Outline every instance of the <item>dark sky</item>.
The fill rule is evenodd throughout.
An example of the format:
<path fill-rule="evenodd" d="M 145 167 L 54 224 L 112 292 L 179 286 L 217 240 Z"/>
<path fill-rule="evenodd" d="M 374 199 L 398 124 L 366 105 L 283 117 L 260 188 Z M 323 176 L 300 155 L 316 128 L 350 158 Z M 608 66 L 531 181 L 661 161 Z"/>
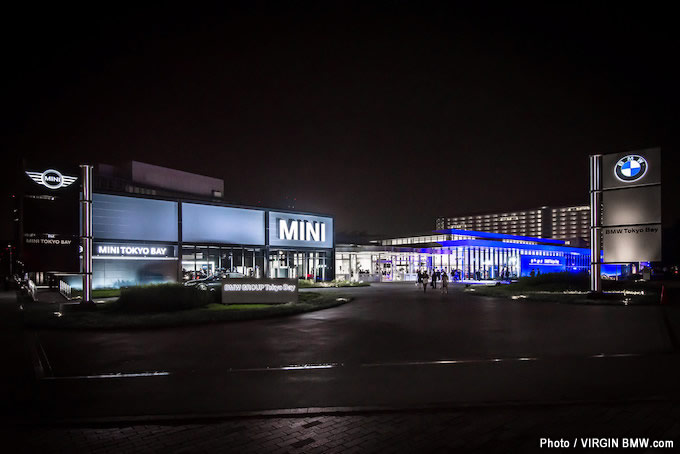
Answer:
<path fill-rule="evenodd" d="M 117 162 L 133 159 L 226 179 L 225 200 L 234 203 L 286 207 L 286 196 L 296 199 L 296 209 L 335 214 L 338 231 L 363 230 L 387 235 L 432 230 L 437 216 L 588 202 L 587 155 L 662 146 L 664 165 L 664 213 L 666 224 L 678 219 L 677 194 L 679 75 L 676 64 L 680 49 L 672 11 L 648 1 L 633 7 L 567 2 L 553 2 L 454 7 L 447 3 L 395 2 L 366 6 L 361 3 L 246 2 L 218 9 L 197 6 L 193 10 L 154 8 L 122 10 L 117 4 L 105 9 L 18 9 L 6 11 L 3 28 L 5 88 L 4 149 L 13 157 L 61 157 L 77 162 Z"/>

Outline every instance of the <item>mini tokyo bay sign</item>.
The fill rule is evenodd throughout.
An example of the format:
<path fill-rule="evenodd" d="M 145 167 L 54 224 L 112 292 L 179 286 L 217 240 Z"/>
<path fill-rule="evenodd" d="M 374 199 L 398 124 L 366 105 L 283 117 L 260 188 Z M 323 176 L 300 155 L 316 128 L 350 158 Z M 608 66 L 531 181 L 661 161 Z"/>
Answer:
<path fill-rule="evenodd" d="M 298 298 L 298 281 L 295 279 L 266 279 L 244 278 L 234 278 L 221 280 L 222 294 L 222 304 L 249 303 L 264 303 L 268 304 L 297 302 Z"/>
<path fill-rule="evenodd" d="M 20 251 L 25 270 L 29 272 L 51 271 L 70 272 L 80 272 L 79 252 L 80 248 L 79 204 L 80 188 L 80 170 L 78 166 L 51 162 L 30 162 L 24 161 L 22 170 L 21 201 L 21 247 Z"/>

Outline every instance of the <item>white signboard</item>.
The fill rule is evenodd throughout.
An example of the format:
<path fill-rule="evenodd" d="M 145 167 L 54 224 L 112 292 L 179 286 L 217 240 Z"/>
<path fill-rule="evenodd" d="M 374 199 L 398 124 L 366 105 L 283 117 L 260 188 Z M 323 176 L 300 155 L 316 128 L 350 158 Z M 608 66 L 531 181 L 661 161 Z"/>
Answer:
<path fill-rule="evenodd" d="M 614 227 L 602 227 L 604 260 L 605 263 L 625 263 L 645 261 L 661 261 L 661 225 L 658 224 L 648 225 L 634 225 Z"/>
<path fill-rule="evenodd" d="M 298 283 L 296 279 L 265 279 L 243 278 L 234 278 L 222 280 L 222 304 L 247 303 L 282 303 L 297 302 L 298 296 Z"/>

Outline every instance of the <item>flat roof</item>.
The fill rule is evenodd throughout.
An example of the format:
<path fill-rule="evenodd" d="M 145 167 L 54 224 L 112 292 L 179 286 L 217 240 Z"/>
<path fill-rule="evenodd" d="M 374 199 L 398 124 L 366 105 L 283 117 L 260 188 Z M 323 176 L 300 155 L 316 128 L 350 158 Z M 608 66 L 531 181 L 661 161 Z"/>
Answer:
<path fill-rule="evenodd" d="M 500 239 L 506 239 L 522 241 L 528 241 L 553 244 L 558 245 L 564 245 L 565 241 L 556 239 L 521 236 L 506 234 L 486 232 L 466 230 L 456 229 L 446 229 L 442 230 L 436 230 L 435 233 L 448 234 L 454 234 L 467 236 L 471 236 L 479 238 Z"/>

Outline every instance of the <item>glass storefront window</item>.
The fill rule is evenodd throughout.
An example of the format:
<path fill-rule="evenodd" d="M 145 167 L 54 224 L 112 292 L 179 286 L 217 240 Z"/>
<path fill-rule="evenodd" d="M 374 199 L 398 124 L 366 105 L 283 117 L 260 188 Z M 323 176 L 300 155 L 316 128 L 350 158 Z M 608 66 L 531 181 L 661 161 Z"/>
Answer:
<path fill-rule="evenodd" d="M 239 273 L 249 277 L 264 277 L 264 252 L 262 248 L 227 247 L 211 246 L 189 246 L 185 245 L 182 249 L 182 257 L 183 281 L 216 275 L 224 275 L 228 273 Z"/>

